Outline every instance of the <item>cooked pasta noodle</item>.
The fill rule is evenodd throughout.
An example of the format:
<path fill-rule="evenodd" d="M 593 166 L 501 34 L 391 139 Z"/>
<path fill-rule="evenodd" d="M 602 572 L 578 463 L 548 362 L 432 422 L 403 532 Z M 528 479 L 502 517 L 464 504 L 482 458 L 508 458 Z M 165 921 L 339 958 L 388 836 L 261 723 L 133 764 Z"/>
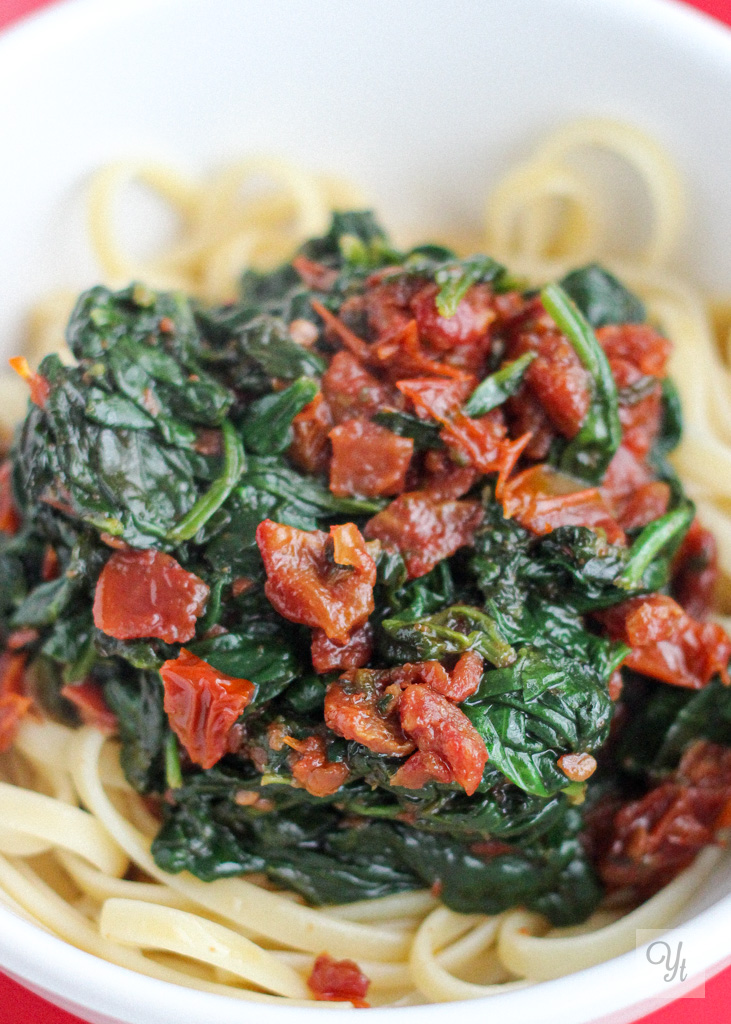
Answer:
<path fill-rule="evenodd" d="M 492 917 L 456 914 L 427 892 L 414 892 L 317 910 L 250 877 L 204 882 L 188 874 L 168 875 L 157 866 L 149 851 L 157 823 L 120 771 L 116 744 L 88 727 L 74 732 L 54 723 L 25 720 L 13 751 L 0 760 L 0 904 L 84 950 L 155 978 L 244 999 L 301 1005 L 312 1002 L 305 980 L 319 952 L 355 958 L 371 980 L 370 1000 L 377 1005 L 478 998 L 570 973 L 633 949 L 637 928 L 666 928 L 712 871 L 720 853 L 709 849 L 662 891 L 628 914 L 602 909 L 580 927 L 551 929 L 543 917 L 518 909 Z M 651 318 L 675 343 L 673 371 L 685 410 L 685 436 L 673 459 L 705 522 L 717 536 L 723 573 L 731 581 L 731 374 L 726 362 L 731 350 L 731 305 L 718 302 L 713 310 L 687 281 L 681 280 L 668 268 L 683 222 L 683 190 L 675 167 L 656 143 L 628 124 L 598 119 L 572 124 L 552 134 L 524 164 L 514 168 L 495 189 L 486 207 L 485 249 L 532 282 L 542 282 L 598 257 L 646 301 Z M 255 158 L 231 165 L 199 183 L 157 164 L 118 163 L 99 172 L 91 186 L 89 233 L 105 279 L 112 287 L 138 278 L 155 287 L 180 289 L 211 302 L 231 298 L 242 266 L 273 267 L 307 237 L 323 232 L 332 209 L 362 205 L 362 196 L 348 184 L 315 175 L 277 159 Z M 613 257 L 607 246 L 599 189 L 573 157 L 585 148 L 606 150 L 626 161 L 641 179 L 653 215 L 648 235 L 633 257 Z M 143 186 L 171 210 L 179 225 L 177 241 L 145 261 L 126 252 L 117 235 L 115 210 L 131 185 Z M 35 363 L 50 350 L 64 351 L 62 332 L 73 299 L 58 293 L 37 307 L 30 321 L 28 356 Z M 0 375 L 1 422 L 8 427 L 20 416 L 26 395 L 22 383 Z"/>

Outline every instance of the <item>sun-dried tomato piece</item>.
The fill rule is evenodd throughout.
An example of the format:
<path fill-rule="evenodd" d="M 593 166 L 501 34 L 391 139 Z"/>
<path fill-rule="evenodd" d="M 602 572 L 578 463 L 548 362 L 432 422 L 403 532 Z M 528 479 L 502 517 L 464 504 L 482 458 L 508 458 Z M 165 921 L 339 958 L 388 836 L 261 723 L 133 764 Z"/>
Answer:
<path fill-rule="evenodd" d="M 598 488 L 581 488 L 578 481 L 541 464 L 530 468 L 509 479 L 499 491 L 498 496 L 502 503 L 506 518 L 514 518 L 525 528 L 538 535 L 545 534 L 560 526 L 577 525 L 603 531 L 610 543 L 623 543 L 625 539 L 623 531 L 613 516 L 608 503 Z"/>
<path fill-rule="evenodd" d="M 47 379 L 40 374 L 31 370 L 25 357 L 20 356 L 9 359 L 9 363 L 13 370 L 28 383 L 30 391 L 30 397 L 32 402 L 39 407 L 43 408 L 50 394 L 50 385 Z"/>
<path fill-rule="evenodd" d="M 443 757 L 436 754 L 418 750 L 407 759 L 390 779 L 390 786 L 398 786 L 409 789 L 420 789 L 431 781 L 449 784 L 455 781 L 454 774 L 450 766 Z"/>
<path fill-rule="evenodd" d="M 441 691 L 451 700 L 461 702 L 476 692 L 481 682 L 484 668 L 484 659 L 474 651 L 467 651 L 460 657 L 450 674 L 450 685 L 448 691 Z"/>
<path fill-rule="evenodd" d="M 374 345 L 372 355 L 378 360 L 389 379 L 395 382 L 402 378 L 416 377 L 427 375 L 469 382 L 472 388 L 476 383 L 476 379 L 471 369 L 467 370 L 453 364 L 455 360 L 452 352 L 441 358 L 435 358 L 433 353 L 425 347 L 420 338 L 417 320 L 410 320 L 396 333 L 387 335 Z"/>
<path fill-rule="evenodd" d="M 326 743 L 322 737 L 312 735 L 300 740 L 286 736 L 283 742 L 298 754 L 292 763 L 292 774 L 297 784 L 313 796 L 322 797 L 332 795 L 342 786 L 349 776 L 349 767 L 343 762 L 332 762 L 328 761 Z"/>
<path fill-rule="evenodd" d="M 387 385 L 382 383 L 366 369 L 352 353 L 340 350 L 333 357 L 322 379 L 322 392 L 336 424 L 355 417 L 370 418 L 380 409 L 386 406 L 393 406 L 395 400 L 393 390 Z"/>
<path fill-rule="evenodd" d="M 58 578 L 60 571 L 60 562 L 56 551 L 51 544 L 47 544 L 44 550 L 43 559 L 41 569 L 41 576 L 44 582 L 47 582 Z"/>
<path fill-rule="evenodd" d="M 8 636 L 6 642 L 6 647 L 8 652 L 16 652 L 27 646 L 36 642 L 40 637 L 40 631 L 31 627 L 21 627 L 12 631 Z"/>
<path fill-rule="evenodd" d="M 590 815 L 589 824 L 590 851 L 603 881 L 610 893 L 620 891 L 629 900 L 636 902 L 650 897 L 690 864 L 700 850 L 714 842 L 719 829 L 726 827 L 731 787 L 731 749 L 700 739 L 689 747 L 670 779 L 656 786 L 639 799 L 623 805 L 609 801 Z"/>
<path fill-rule="evenodd" d="M 329 435 L 333 425 L 332 413 L 322 394 L 318 393 L 294 418 L 292 422 L 293 439 L 288 452 L 289 456 L 296 465 L 307 473 L 316 474 L 327 472 L 329 466 L 331 451 Z"/>
<path fill-rule="evenodd" d="M 470 500 L 437 500 L 427 493 L 413 492 L 401 495 L 369 521 L 364 534 L 370 539 L 378 539 L 385 545 L 397 548 L 402 553 L 410 579 L 424 575 L 443 559 L 452 555 L 460 548 L 473 542 L 475 531 L 482 521 L 483 512 L 479 502 Z"/>
<path fill-rule="evenodd" d="M 106 634 L 122 640 L 149 637 L 156 637 L 168 643 L 185 642 L 194 637 L 196 622 L 205 608 L 210 589 L 199 577 L 187 571 L 170 555 L 153 549 L 143 550 L 130 549 L 114 552 L 103 568 L 96 586 L 93 611 L 95 625 Z"/>
<path fill-rule="evenodd" d="M 669 485 L 662 481 L 652 481 L 643 485 L 617 506 L 617 520 L 624 531 L 629 531 L 643 527 L 663 515 L 667 511 L 671 495 L 671 491 Z"/>
<path fill-rule="evenodd" d="M 438 500 L 457 499 L 465 495 L 475 484 L 479 475 L 477 470 L 472 466 L 458 466 L 445 451 L 430 450 L 425 453 L 424 460 L 424 469 L 426 476 L 419 489 Z"/>
<path fill-rule="evenodd" d="M 333 453 L 330 468 L 330 491 L 339 496 L 359 496 L 371 497 L 400 494 L 405 488 L 407 471 L 412 457 L 414 444 L 413 439 L 399 436 L 384 427 L 366 420 L 352 419 L 334 428 L 329 435 Z"/>
<path fill-rule="evenodd" d="M 75 705 L 84 724 L 92 726 L 105 733 L 110 734 L 116 733 L 118 724 L 116 715 L 109 708 L 105 702 L 101 685 L 92 681 L 87 681 L 82 683 L 66 685 L 61 688 L 61 694 Z"/>
<path fill-rule="evenodd" d="M 673 564 L 672 591 L 674 597 L 687 613 L 694 618 L 704 620 L 710 612 L 719 575 L 717 543 L 712 533 L 701 526 L 697 518 L 693 522 L 680 547 Z"/>
<path fill-rule="evenodd" d="M 715 623 L 698 621 L 689 616 L 675 600 L 663 595 L 657 594 L 652 596 L 635 598 L 598 614 L 612 638 L 626 643 L 633 649 L 623 664 L 638 672 L 674 685 L 696 689 L 703 688 L 717 673 L 725 684 L 729 684 L 728 666 L 731 655 L 731 640 L 721 626 Z"/>
<path fill-rule="evenodd" d="M 666 374 L 667 365 L 672 349 L 671 343 L 650 326 L 634 324 L 603 326 L 596 331 L 596 335 L 609 360 L 624 359 L 631 363 L 644 375 L 662 377 Z"/>
<path fill-rule="evenodd" d="M 476 346 L 487 347 L 489 330 L 496 317 L 491 289 L 488 285 L 480 284 L 470 287 L 457 306 L 453 316 L 443 317 L 438 310 L 435 302 L 440 287 L 430 283 L 419 290 L 411 299 L 410 306 L 415 316 L 421 338 L 437 350 L 446 351 L 462 346 L 472 347 Z"/>
<path fill-rule="evenodd" d="M 571 782 L 583 782 L 593 774 L 597 767 L 597 763 L 594 757 L 586 752 L 564 754 L 558 758 L 557 764 L 559 768 Z"/>
<path fill-rule="evenodd" d="M 467 795 L 472 795 L 480 784 L 488 755 L 484 741 L 467 717 L 458 707 L 426 685 L 417 684 L 405 687 L 399 703 L 399 711 L 402 729 L 414 742 L 420 751 L 437 754 L 445 760 L 452 770 L 456 782 L 463 787 Z"/>
<path fill-rule="evenodd" d="M 404 735 L 395 712 L 399 701 L 383 695 L 383 687 L 377 686 L 378 674 L 366 671 L 349 673 L 339 681 L 330 684 L 325 697 L 324 714 L 326 725 L 336 734 L 359 743 L 376 753 L 393 756 L 403 756 L 413 751 L 414 743 Z M 383 710 L 379 710 L 379 704 L 383 704 Z"/>
<path fill-rule="evenodd" d="M 363 625 L 374 608 L 373 589 L 376 579 L 376 567 L 357 528 L 352 523 L 330 528 L 330 536 L 321 531 L 307 531 L 266 520 L 257 527 L 256 539 L 267 573 L 266 596 L 277 611 L 291 621 L 323 629 L 329 639 L 345 644 L 353 630 Z"/>
<path fill-rule="evenodd" d="M 33 700 L 23 693 L 24 676 L 27 657 L 25 653 L 16 654 L 4 653 L 0 657 L 0 753 L 10 749 L 16 737 L 21 720 L 29 712 Z"/>
<path fill-rule="evenodd" d="M 193 761 L 205 769 L 212 768 L 229 750 L 229 733 L 237 720 L 253 698 L 256 688 L 249 680 L 228 676 L 183 647 L 178 657 L 165 662 L 159 671 L 164 685 L 164 707 L 171 727 Z"/>
<path fill-rule="evenodd" d="M 312 290 L 323 291 L 329 291 L 337 279 L 339 273 L 336 269 L 328 267 L 321 263 L 311 260 L 301 254 L 292 259 L 292 266 L 298 274 L 305 285 Z"/>
<path fill-rule="evenodd" d="M 15 505 L 12 490 L 11 481 L 12 467 L 10 461 L 5 461 L 0 468 L 0 533 L 15 535 L 19 530 L 21 523 L 20 515 Z"/>
<path fill-rule="evenodd" d="M 619 416 L 623 437 L 623 445 L 633 452 L 641 461 L 646 458 L 658 434 L 662 418 L 662 391 L 659 381 L 647 390 L 648 378 L 630 361 L 624 358 L 611 358 L 609 362 L 619 393 Z M 646 392 L 639 397 L 632 395 L 632 391 L 639 386 Z"/>
<path fill-rule="evenodd" d="M 591 400 L 591 383 L 590 376 L 573 348 L 563 334 L 556 329 L 550 318 L 543 314 L 513 337 L 510 352 L 511 360 L 530 351 L 538 354 L 525 373 L 523 388 L 538 401 L 556 430 L 565 437 L 572 438 L 577 434 L 588 412 Z"/>
<path fill-rule="evenodd" d="M 373 630 L 370 623 L 366 623 L 351 633 L 345 644 L 338 644 L 328 638 L 322 629 L 313 629 L 311 652 L 313 666 L 316 672 L 321 674 L 337 670 L 343 670 L 361 668 L 369 663 L 373 646 Z"/>
<path fill-rule="evenodd" d="M 360 1008 L 365 1008 L 369 1005 L 365 999 L 370 981 L 354 961 L 348 959 L 342 960 L 335 960 L 324 952 L 315 961 L 307 983 L 317 1000 L 338 1001 L 347 1001 Z"/>

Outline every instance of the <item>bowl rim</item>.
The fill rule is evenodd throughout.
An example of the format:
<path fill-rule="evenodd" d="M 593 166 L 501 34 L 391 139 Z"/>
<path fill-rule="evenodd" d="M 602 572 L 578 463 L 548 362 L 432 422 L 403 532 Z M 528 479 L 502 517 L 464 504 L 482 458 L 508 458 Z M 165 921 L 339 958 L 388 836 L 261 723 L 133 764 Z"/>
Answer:
<path fill-rule="evenodd" d="M 148 1024 L 167 1024 L 177 1002 L 184 1011 L 187 1024 L 208 1024 L 214 1014 L 219 1024 L 239 1023 L 248 1011 L 267 1024 L 289 1024 L 296 1012 L 319 1016 L 326 1008 L 297 1008 L 256 1003 L 182 987 L 140 974 L 83 951 L 0 905 L 0 968 L 43 995 L 71 1009 L 76 1008 L 135 1024 L 143 1007 Z M 528 1022 L 539 997 L 545 1024 L 584 1024 L 588 1005 L 596 1007 L 596 1024 L 624 1010 L 626 1022 L 671 1001 L 731 963 L 731 947 L 719 958 L 720 938 L 728 933 L 731 893 L 686 922 L 667 931 L 665 938 L 692 946 L 699 973 L 680 988 L 663 983 L 661 972 L 632 971 L 638 954 L 636 950 L 565 977 L 461 1004 L 467 1013 L 490 1007 L 494 1012 L 506 1011 L 509 1019 Z M 105 24 L 143 12 L 180 5 L 181 0 L 57 0 L 53 4 L 24 16 L 0 32 L 0 83 L 35 63 L 43 53 L 63 48 L 68 42 Z M 605 17 L 650 30 L 686 48 L 696 49 L 705 61 L 716 61 L 731 72 L 731 30 L 720 21 L 680 0 L 592 0 Z M 386 1024 L 399 1023 L 436 1024 L 443 1004 L 428 1004 L 420 1006 L 372 1009 L 370 1014 Z M 328 1008 L 322 1020 L 338 1024 L 352 1019 L 349 1010 Z M 586 0 L 550 0 L 568 9 L 585 5 Z M 183 0 L 189 7 L 202 0 Z"/>

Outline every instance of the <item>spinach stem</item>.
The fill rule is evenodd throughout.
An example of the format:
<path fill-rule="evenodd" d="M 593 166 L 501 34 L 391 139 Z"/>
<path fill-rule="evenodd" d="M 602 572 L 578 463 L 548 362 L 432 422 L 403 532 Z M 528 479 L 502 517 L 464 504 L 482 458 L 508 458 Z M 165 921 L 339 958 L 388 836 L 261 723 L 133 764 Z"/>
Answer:
<path fill-rule="evenodd" d="M 205 494 L 200 497 L 184 517 L 167 535 L 167 539 L 174 542 L 189 541 L 224 503 L 237 483 L 246 467 L 245 455 L 243 445 L 233 425 L 228 421 L 224 421 L 222 428 L 224 451 L 224 468 L 221 476 L 217 478 Z"/>
<path fill-rule="evenodd" d="M 634 542 L 631 548 L 627 565 L 617 581 L 617 585 L 625 589 L 632 589 L 639 586 L 646 571 L 659 553 L 671 542 L 675 540 L 689 528 L 695 513 L 693 505 L 689 503 L 665 514 L 645 527 Z"/>
<path fill-rule="evenodd" d="M 177 789 L 183 786 L 183 780 L 180 762 L 179 751 L 176 735 L 171 731 L 167 736 L 165 742 L 164 752 L 166 783 L 169 789 Z"/>

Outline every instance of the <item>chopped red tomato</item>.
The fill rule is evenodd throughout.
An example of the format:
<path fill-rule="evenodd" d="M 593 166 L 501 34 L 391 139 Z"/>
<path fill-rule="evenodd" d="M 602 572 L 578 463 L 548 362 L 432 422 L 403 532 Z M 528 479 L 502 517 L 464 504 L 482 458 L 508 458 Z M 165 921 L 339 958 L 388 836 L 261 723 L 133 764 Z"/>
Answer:
<path fill-rule="evenodd" d="M 359 1008 L 365 1008 L 369 1005 L 365 999 L 370 981 L 353 960 L 335 960 L 325 953 L 317 957 L 307 982 L 308 986 L 318 1000 L 335 1001 L 347 1001 Z"/>
<path fill-rule="evenodd" d="M 311 304 L 316 313 L 324 320 L 328 334 L 342 342 L 345 346 L 356 359 L 366 362 L 370 359 L 370 348 L 368 344 L 351 330 L 346 324 L 317 300 L 312 299 Z"/>
<path fill-rule="evenodd" d="M 523 390 L 518 397 L 509 398 L 503 407 L 513 437 L 528 434 L 530 439 L 524 450 L 526 457 L 534 461 L 544 461 L 548 457 L 555 434 L 550 421 L 539 402 L 527 390 Z"/>
<path fill-rule="evenodd" d="M 437 500 L 456 499 L 466 494 L 475 484 L 479 475 L 477 470 L 472 466 L 458 466 L 445 451 L 430 450 L 425 453 L 424 460 L 424 469 L 426 477 L 422 484 L 421 489 Z"/>
<path fill-rule="evenodd" d="M 7 751 L 15 740 L 20 723 L 32 706 L 32 699 L 23 694 L 24 673 L 27 658 L 25 654 L 15 654 L 5 653 L 0 656 L 0 753 Z"/>
<path fill-rule="evenodd" d="M 717 673 L 725 684 L 729 684 L 728 666 L 731 655 L 731 640 L 719 624 L 699 622 L 689 616 L 672 598 L 657 594 L 646 598 L 635 598 L 598 614 L 598 618 L 605 624 L 611 638 L 627 643 L 633 649 L 623 663 L 638 672 L 674 685 L 696 689 L 703 688 Z"/>
<path fill-rule="evenodd" d="M 645 459 L 655 440 L 660 427 L 662 416 L 662 391 L 659 382 L 648 381 L 652 386 L 647 390 L 648 378 L 629 360 L 622 358 L 611 358 L 610 365 L 619 393 L 619 416 L 623 437 L 623 445 L 632 451 L 641 460 Z M 644 392 L 638 396 L 633 392 L 639 387 Z"/>
<path fill-rule="evenodd" d="M 331 453 L 329 434 L 333 424 L 332 412 L 320 393 L 294 417 L 292 423 L 293 439 L 288 454 L 295 464 L 307 473 L 318 474 L 327 472 Z"/>
<path fill-rule="evenodd" d="M 160 671 L 164 686 L 164 708 L 172 728 L 193 762 L 206 769 L 211 768 L 228 752 L 230 731 L 253 697 L 256 689 L 253 683 L 245 679 L 232 677 L 222 673 L 184 647 L 176 659 L 166 661 Z"/>
<path fill-rule="evenodd" d="M 26 359 L 20 356 L 11 358 L 9 361 L 11 368 L 28 383 L 30 391 L 31 402 L 43 409 L 50 394 L 50 385 L 47 379 L 40 374 L 31 370 Z"/>
<path fill-rule="evenodd" d="M 322 629 L 313 629 L 311 652 L 313 666 L 316 672 L 321 674 L 337 670 L 355 669 L 365 666 L 370 659 L 373 645 L 373 630 L 369 622 L 352 632 L 345 644 L 338 644 L 328 638 Z"/>
<path fill-rule="evenodd" d="M 461 702 L 477 691 L 481 680 L 484 666 L 483 658 L 475 652 L 469 651 L 462 655 L 450 673 L 437 661 L 431 660 L 414 663 L 410 663 L 388 670 L 393 681 L 404 687 L 412 683 L 423 683 L 454 702 Z"/>
<path fill-rule="evenodd" d="M 472 381 L 461 379 L 442 379 L 430 377 L 421 377 L 412 379 L 397 381 L 395 387 L 412 402 L 417 414 L 425 418 L 431 417 L 444 424 L 448 424 L 455 412 L 459 410 L 474 388 Z"/>
<path fill-rule="evenodd" d="M 58 556 L 55 549 L 49 544 L 45 546 L 41 570 L 41 578 L 46 582 L 57 579 L 60 573 L 60 565 Z"/>
<path fill-rule="evenodd" d="M 60 690 L 61 694 L 75 705 L 84 724 L 92 726 L 105 733 L 112 734 L 116 732 L 118 724 L 116 715 L 109 709 L 104 699 L 102 688 L 99 684 L 92 681 L 88 681 L 78 684 L 66 685 Z"/>
<path fill-rule="evenodd" d="M 373 684 L 375 673 L 365 670 L 361 672 L 348 673 L 339 681 L 330 684 L 326 693 L 324 710 L 325 724 L 336 734 L 359 743 L 376 753 L 392 756 L 403 756 L 413 751 L 414 743 L 404 735 L 395 712 L 398 705 L 398 699 L 389 694 L 384 695 L 383 689 Z M 383 705 L 383 711 L 379 707 L 379 703 Z"/>
<path fill-rule="evenodd" d="M 12 467 L 10 462 L 6 461 L 0 468 L 0 533 L 15 535 L 19 529 L 21 524 L 20 516 L 15 505 L 12 491 L 11 480 Z"/>
<path fill-rule="evenodd" d="M 699 739 L 684 753 L 679 766 L 669 780 L 654 787 L 645 796 L 622 806 L 615 802 L 599 808 L 589 823 L 589 834 L 593 852 L 602 881 L 610 892 L 620 892 L 633 902 L 649 898 L 691 863 L 699 851 L 715 841 L 719 829 L 726 827 L 731 787 L 731 749 Z"/>
<path fill-rule="evenodd" d="M 414 492 L 401 495 L 366 524 L 365 533 L 369 539 L 379 539 L 384 545 L 397 548 L 403 556 L 410 579 L 424 575 L 443 559 L 453 555 L 459 548 L 472 543 L 475 531 L 482 521 L 483 513 L 479 502 L 468 500 L 437 500 L 426 493 Z"/>
<path fill-rule="evenodd" d="M 558 767 L 569 780 L 573 782 L 582 782 L 588 779 L 595 771 L 597 767 L 597 763 L 593 756 L 587 753 L 572 753 L 565 754 L 558 758 Z"/>
<path fill-rule="evenodd" d="M 385 406 L 393 406 L 398 397 L 388 385 L 382 383 L 361 365 L 358 359 L 349 352 L 341 351 L 334 355 L 322 379 L 322 392 L 336 424 L 355 417 L 369 418 Z"/>
<path fill-rule="evenodd" d="M 590 377 L 570 343 L 545 314 L 541 313 L 533 322 L 526 326 L 513 337 L 510 352 L 511 360 L 531 350 L 538 354 L 526 371 L 523 388 L 537 400 L 556 431 L 568 438 L 574 437 L 578 432 L 588 412 L 591 399 Z M 515 401 L 520 403 L 520 394 Z"/>
<path fill-rule="evenodd" d="M 617 519 L 623 530 L 630 531 L 643 527 L 663 515 L 667 511 L 671 495 L 671 491 L 669 485 L 662 481 L 652 481 L 643 485 L 617 506 Z"/>
<path fill-rule="evenodd" d="M 418 750 L 407 759 L 390 779 L 390 785 L 411 789 L 420 789 L 433 780 L 447 785 L 455 781 L 454 775 L 450 766 L 444 758 L 436 754 Z"/>
<path fill-rule="evenodd" d="M 560 526 L 577 525 L 603 531 L 610 543 L 623 543 L 625 538 L 621 528 L 612 515 L 610 507 L 598 488 L 580 489 L 577 481 L 544 465 L 536 465 L 511 478 L 499 489 L 498 496 L 502 502 L 505 518 L 514 518 L 523 526 L 536 534 L 545 534 Z"/>
<path fill-rule="evenodd" d="M 445 760 L 451 769 L 456 782 L 463 787 L 467 795 L 472 795 L 480 784 L 488 755 L 483 739 L 463 712 L 446 698 L 424 685 L 418 684 L 405 687 L 399 703 L 399 711 L 402 729 L 406 735 L 412 739 L 420 751 L 436 754 Z"/>
<path fill-rule="evenodd" d="M 40 638 L 40 634 L 37 629 L 29 627 L 23 627 L 14 630 L 7 636 L 6 647 L 8 651 L 13 652 L 20 650 L 26 646 L 36 642 Z"/>
<path fill-rule="evenodd" d="M 410 306 L 415 316 L 420 336 L 430 345 L 439 350 L 448 351 L 459 346 L 486 346 L 489 328 L 496 318 L 491 289 L 485 284 L 472 286 L 463 297 L 452 316 L 444 317 L 438 311 L 435 301 L 440 288 L 435 284 L 430 284 L 421 288 L 411 300 Z"/>
<path fill-rule="evenodd" d="M 329 291 L 337 279 L 339 271 L 312 260 L 300 254 L 292 260 L 292 265 L 306 286 L 312 290 L 323 291 Z"/>
<path fill-rule="evenodd" d="M 130 549 L 114 552 L 105 565 L 97 583 L 93 608 L 94 623 L 102 632 L 121 640 L 149 637 L 157 637 L 168 643 L 185 642 L 194 637 L 196 621 L 205 608 L 209 592 L 208 586 L 194 574 L 188 572 L 170 555 L 153 549 L 143 550 Z"/>
<path fill-rule="evenodd" d="M 450 686 L 448 691 L 443 691 L 444 695 L 457 702 L 461 702 L 476 692 L 481 682 L 484 668 L 484 662 L 482 657 L 474 651 L 467 651 L 460 657 L 450 674 Z"/>
<path fill-rule="evenodd" d="M 416 320 L 410 320 L 396 333 L 388 335 L 373 346 L 373 356 L 378 359 L 390 380 L 396 381 L 401 378 L 419 376 L 426 374 L 471 382 L 473 388 L 477 380 L 470 371 L 466 371 L 448 361 L 437 359 L 423 346 Z"/>
<path fill-rule="evenodd" d="M 694 618 L 702 620 L 706 618 L 710 611 L 719 575 L 717 543 L 713 535 L 701 526 L 696 517 L 687 533 L 676 556 L 673 567 L 672 589 L 673 595 L 686 612 Z"/>
<path fill-rule="evenodd" d="M 609 360 L 624 359 L 631 363 L 644 375 L 663 377 L 666 372 L 667 364 L 672 348 L 671 343 L 651 327 L 637 324 L 622 324 L 602 327 L 596 330 L 596 335 Z"/>
<path fill-rule="evenodd" d="M 330 468 L 330 491 L 339 496 L 360 496 L 371 497 L 400 494 L 405 488 L 407 472 L 412 458 L 414 444 L 413 439 L 399 436 L 384 427 L 366 420 L 352 419 L 334 428 L 329 434 L 333 453 Z"/>
<path fill-rule="evenodd" d="M 330 535 L 320 531 L 305 531 L 266 520 L 258 526 L 256 538 L 267 574 L 265 592 L 270 602 L 279 613 L 291 621 L 323 629 L 329 639 L 343 644 L 347 642 L 352 631 L 363 625 L 374 608 L 373 589 L 376 579 L 376 566 L 366 549 L 365 542 L 353 523 L 331 528 Z"/>
<path fill-rule="evenodd" d="M 322 797 L 332 795 L 342 786 L 349 776 L 349 770 L 345 762 L 330 762 L 327 757 L 326 743 L 322 737 L 312 735 L 302 740 L 286 737 L 283 741 L 299 755 L 292 762 L 292 774 L 295 782 L 313 796 Z"/>

